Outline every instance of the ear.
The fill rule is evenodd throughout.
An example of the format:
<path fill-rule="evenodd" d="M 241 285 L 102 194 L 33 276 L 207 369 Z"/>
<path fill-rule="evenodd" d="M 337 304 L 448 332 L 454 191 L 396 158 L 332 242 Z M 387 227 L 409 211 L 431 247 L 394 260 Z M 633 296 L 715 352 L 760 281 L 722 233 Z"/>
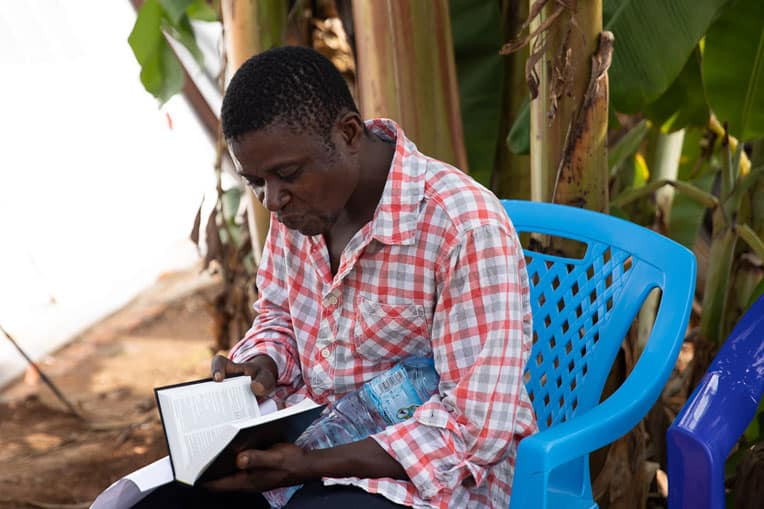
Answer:
<path fill-rule="evenodd" d="M 352 150 L 359 150 L 363 136 L 365 132 L 365 126 L 359 114 L 353 111 L 346 111 L 339 116 L 335 126 L 337 132 L 344 143 L 348 147 Z"/>

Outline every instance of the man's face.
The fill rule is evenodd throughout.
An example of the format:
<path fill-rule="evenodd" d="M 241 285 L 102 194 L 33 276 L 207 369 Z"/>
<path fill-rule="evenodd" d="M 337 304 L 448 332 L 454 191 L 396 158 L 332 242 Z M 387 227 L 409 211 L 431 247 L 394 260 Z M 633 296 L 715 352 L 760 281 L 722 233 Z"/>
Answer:
<path fill-rule="evenodd" d="M 328 232 L 346 205 L 358 182 L 357 159 L 339 132 L 332 131 L 333 148 L 329 148 L 320 135 L 311 133 L 297 134 L 284 125 L 278 123 L 264 129 L 247 133 L 229 144 L 231 154 L 239 174 L 249 183 L 258 199 L 266 208 L 275 214 L 279 222 L 306 235 L 315 235 Z"/>

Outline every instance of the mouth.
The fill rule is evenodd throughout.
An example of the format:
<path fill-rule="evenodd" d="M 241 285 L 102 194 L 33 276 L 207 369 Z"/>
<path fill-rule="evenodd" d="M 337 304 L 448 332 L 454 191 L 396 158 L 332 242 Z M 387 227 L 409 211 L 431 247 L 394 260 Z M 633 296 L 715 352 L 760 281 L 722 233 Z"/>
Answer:
<path fill-rule="evenodd" d="M 287 215 L 277 215 L 277 220 L 289 229 L 298 231 L 303 234 L 310 236 L 318 234 L 322 231 L 321 225 L 316 222 L 311 220 L 311 217 L 307 216 Z"/>

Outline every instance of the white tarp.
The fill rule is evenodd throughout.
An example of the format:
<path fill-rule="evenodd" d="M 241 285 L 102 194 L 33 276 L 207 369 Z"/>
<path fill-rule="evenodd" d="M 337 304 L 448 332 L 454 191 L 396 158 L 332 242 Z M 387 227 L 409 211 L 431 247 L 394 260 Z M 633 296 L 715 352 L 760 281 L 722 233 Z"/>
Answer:
<path fill-rule="evenodd" d="M 155 280 L 161 271 L 189 266 L 197 260 L 196 250 L 187 239 L 197 207 L 206 192 L 208 206 L 214 202 L 213 146 L 183 97 L 176 97 L 161 109 L 139 82 L 139 67 L 126 41 L 136 16 L 128 0 L 28 0 L 0 3 L 0 257 L 0 322 L 34 358 L 41 358 L 98 319 L 115 310 Z M 0 336 L 0 386 L 21 372 L 26 363 L 5 338 Z"/>

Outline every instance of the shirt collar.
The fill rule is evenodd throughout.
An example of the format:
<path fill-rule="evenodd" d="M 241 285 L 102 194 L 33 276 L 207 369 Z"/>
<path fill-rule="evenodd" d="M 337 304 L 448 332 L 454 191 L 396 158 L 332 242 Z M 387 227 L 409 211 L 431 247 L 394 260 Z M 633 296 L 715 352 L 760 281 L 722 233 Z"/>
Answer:
<path fill-rule="evenodd" d="M 413 142 L 407 139 L 401 127 L 390 119 L 374 119 L 366 121 L 366 126 L 369 131 L 383 139 L 395 142 L 395 151 L 383 192 L 371 223 L 371 236 L 382 243 L 412 245 L 415 241 L 420 204 L 424 196 L 425 175 L 427 159 L 421 156 Z"/>

